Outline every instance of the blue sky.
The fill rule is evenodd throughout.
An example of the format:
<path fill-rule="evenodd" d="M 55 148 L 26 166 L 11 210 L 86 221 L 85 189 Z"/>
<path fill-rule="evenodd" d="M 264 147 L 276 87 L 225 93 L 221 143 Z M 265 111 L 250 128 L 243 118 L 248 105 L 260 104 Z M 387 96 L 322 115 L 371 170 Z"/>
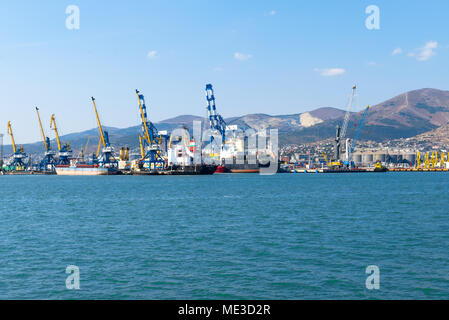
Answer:
<path fill-rule="evenodd" d="M 35 141 L 40 137 L 34 106 L 38 105 L 49 136 L 53 137 L 48 129 L 50 115 L 54 112 L 63 134 L 96 127 L 90 97 L 95 96 L 103 124 L 107 126 L 126 127 L 139 124 L 135 91 L 136 87 L 146 95 L 151 120 L 155 122 L 182 114 L 206 115 L 205 84 L 212 83 L 216 91 L 217 109 L 225 117 L 250 113 L 291 114 L 326 106 L 345 108 L 352 84 L 357 83 L 359 89 L 355 109 L 361 109 L 368 104 L 375 104 L 405 91 L 427 87 L 448 89 L 449 57 L 448 17 L 449 1 L 355 1 L 204 1 L 200 0 L 180 1 L 39 1 L 1 1 L 0 6 L 0 132 L 6 133 L 6 122 L 11 119 L 18 144 Z M 368 30 L 365 26 L 367 5 L 377 5 L 380 10 L 380 30 Z M 80 8 L 80 30 L 66 29 L 66 7 L 73 4 Z"/>

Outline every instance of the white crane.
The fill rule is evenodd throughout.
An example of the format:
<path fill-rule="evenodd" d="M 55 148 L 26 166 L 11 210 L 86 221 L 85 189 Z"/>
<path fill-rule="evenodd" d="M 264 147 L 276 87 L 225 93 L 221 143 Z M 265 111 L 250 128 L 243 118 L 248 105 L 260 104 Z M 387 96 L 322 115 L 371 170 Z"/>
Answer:
<path fill-rule="evenodd" d="M 350 114 L 352 107 L 356 89 L 356 85 L 355 84 L 352 88 L 352 92 L 350 98 L 349 103 L 345 116 L 343 124 L 341 131 L 341 134 L 340 139 L 342 140 L 345 138 L 349 121 L 350 115 Z"/>

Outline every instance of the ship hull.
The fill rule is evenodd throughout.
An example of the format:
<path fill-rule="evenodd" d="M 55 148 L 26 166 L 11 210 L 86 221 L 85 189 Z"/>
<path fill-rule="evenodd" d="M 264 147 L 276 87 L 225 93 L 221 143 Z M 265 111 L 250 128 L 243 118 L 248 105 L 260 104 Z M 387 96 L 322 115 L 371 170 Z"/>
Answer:
<path fill-rule="evenodd" d="M 204 165 L 200 165 L 178 166 L 173 166 L 169 167 L 167 171 L 163 173 L 165 174 L 170 175 L 210 175 L 214 173 L 216 171 L 217 167 L 216 165 L 208 165 L 202 164 Z"/>
<path fill-rule="evenodd" d="M 55 169 L 57 175 L 68 176 L 87 176 L 110 175 L 115 175 L 119 173 L 118 169 L 110 168 L 106 168 L 90 166 L 56 166 Z"/>
<path fill-rule="evenodd" d="M 260 169 L 262 168 L 269 167 L 269 163 L 268 165 L 263 165 L 259 163 L 250 164 L 248 163 L 240 164 L 234 163 L 232 164 L 226 164 L 219 166 L 216 173 L 260 173 Z"/>

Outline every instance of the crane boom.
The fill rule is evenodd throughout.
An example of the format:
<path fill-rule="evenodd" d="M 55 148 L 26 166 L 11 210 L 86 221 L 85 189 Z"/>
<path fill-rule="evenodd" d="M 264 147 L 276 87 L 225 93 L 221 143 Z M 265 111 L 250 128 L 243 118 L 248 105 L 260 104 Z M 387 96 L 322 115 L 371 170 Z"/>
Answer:
<path fill-rule="evenodd" d="M 84 160 L 87 150 L 91 136 L 88 136 L 86 144 L 85 145 L 83 149 L 82 147 L 80 152 L 79 159 L 80 157 L 83 161 Z"/>
<path fill-rule="evenodd" d="M 89 135 L 87 141 L 83 150 L 83 157 L 86 153 L 88 148 L 89 142 L 91 137 Z"/>
<path fill-rule="evenodd" d="M 211 133 L 211 144 L 213 140 L 213 136 L 212 132 L 217 131 L 221 134 L 222 142 L 222 149 L 224 148 L 224 144 L 226 139 L 226 125 L 227 125 L 225 121 L 220 114 L 218 114 L 216 110 L 215 97 L 213 88 L 212 84 L 206 84 L 206 96 L 208 105 L 207 108 Z"/>
<path fill-rule="evenodd" d="M 13 133 L 12 128 L 10 120 L 7 125 L 7 131 L 8 133 L 11 137 L 12 145 L 14 154 L 15 153 L 17 152 L 17 150 L 15 142 Z"/>
<path fill-rule="evenodd" d="M 57 139 L 58 150 L 62 150 L 61 143 L 57 127 L 55 119 L 55 114 L 52 114 L 50 124 L 50 128 L 51 128 L 55 131 L 56 141 Z"/>
<path fill-rule="evenodd" d="M 143 139 L 142 135 L 139 134 L 139 142 L 141 157 L 141 159 L 144 159 L 146 154 L 145 153 L 144 144 L 143 146 L 143 141 L 144 137 Z"/>
<path fill-rule="evenodd" d="M 351 108 L 352 110 L 353 101 L 355 94 L 356 89 L 356 85 L 355 84 L 352 88 L 352 92 L 350 98 L 349 104 L 346 112 L 343 124 L 341 131 L 341 140 L 343 140 L 345 138 L 348 125 L 350 116 Z"/>
<path fill-rule="evenodd" d="M 99 139 L 97 149 L 96 156 L 98 157 L 100 153 L 102 143 L 101 145 L 101 139 Z"/>
<path fill-rule="evenodd" d="M 44 132 L 41 120 L 39 113 L 39 109 L 36 107 L 35 107 L 38 118 L 38 120 L 42 136 L 42 139 L 44 147 L 46 152 L 50 151 L 51 149 L 49 142 L 49 140 L 46 136 Z"/>
<path fill-rule="evenodd" d="M 353 152 L 357 141 L 362 128 L 369 110 L 370 109 L 370 105 L 369 107 L 368 105 L 364 112 L 362 116 L 362 118 L 360 124 L 358 128 L 351 144 L 351 148 L 350 150 L 351 154 Z"/>
<path fill-rule="evenodd" d="M 100 135 L 100 140 L 103 145 L 103 147 L 107 147 L 104 133 L 99 117 L 95 102 L 95 98 L 93 97 L 91 97 L 93 104 L 96 117 L 98 128 Z"/>

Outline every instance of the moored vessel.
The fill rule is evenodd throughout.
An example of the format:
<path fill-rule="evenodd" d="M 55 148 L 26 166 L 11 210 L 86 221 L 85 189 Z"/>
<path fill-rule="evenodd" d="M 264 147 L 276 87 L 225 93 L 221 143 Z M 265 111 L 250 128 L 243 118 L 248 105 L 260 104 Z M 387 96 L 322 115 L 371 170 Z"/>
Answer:
<path fill-rule="evenodd" d="M 118 169 L 111 167 L 101 167 L 97 165 L 83 164 L 77 164 L 75 165 L 56 165 L 55 170 L 57 175 L 83 176 L 109 175 L 116 175 L 120 173 Z"/>

